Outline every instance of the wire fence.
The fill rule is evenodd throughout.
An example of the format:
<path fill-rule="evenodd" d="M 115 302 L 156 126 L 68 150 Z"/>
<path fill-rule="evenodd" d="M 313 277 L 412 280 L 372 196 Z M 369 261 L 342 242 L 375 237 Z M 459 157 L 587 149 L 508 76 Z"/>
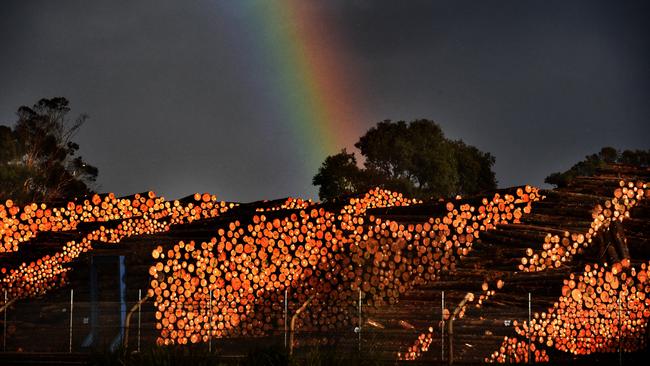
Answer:
<path fill-rule="evenodd" d="M 2 352 L 47 352 L 66 353 L 128 349 L 134 351 L 159 345 L 161 340 L 161 325 L 166 324 L 165 320 L 156 318 L 156 309 L 151 298 L 145 298 L 142 291 L 138 289 L 138 297 L 127 301 L 105 300 L 87 301 L 86 296 L 70 289 L 65 299 L 47 297 L 25 300 L 6 300 L 2 309 Z M 285 348 L 315 345 L 354 344 L 356 349 L 361 350 L 362 324 L 357 319 L 345 329 L 317 330 L 306 331 L 301 329 L 300 314 L 295 314 L 295 309 L 290 310 L 288 302 L 283 299 L 271 325 L 265 325 L 265 335 L 247 333 L 245 328 L 232 335 L 222 337 L 217 334 L 227 333 L 215 325 L 212 330 L 209 322 L 201 323 L 204 337 L 199 337 L 197 342 L 188 342 L 191 347 L 204 347 L 209 351 L 216 350 L 233 353 L 243 353 L 253 343 L 257 346 Z M 176 309 L 181 309 L 186 321 L 190 312 L 207 315 L 211 319 L 223 318 L 211 304 L 189 303 L 174 304 Z M 180 345 L 183 339 L 189 340 L 189 335 L 183 336 L 165 337 Z M 361 314 L 361 310 L 351 309 L 354 314 L 344 315 L 352 320 L 353 315 Z M 296 331 L 291 332 L 294 317 Z M 309 314 L 310 310 L 307 305 L 303 314 Z"/>
<path fill-rule="evenodd" d="M 298 328 L 292 331 L 292 322 L 302 314 L 295 308 L 290 309 L 285 291 L 282 301 L 273 308 L 278 314 L 266 316 L 273 321 L 265 336 L 252 337 L 241 334 L 230 337 L 216 337 L 217 329 L 211 329 L 211 323 L 192 322 L 189 312 L 179 311 L 178 315 L 194 326 L 192 334 L 203 335 L 193 339 L 186 330 L 184 335 L 176 334 L 175 340 L 189 338 L 188 346 L 222 354 L 244 355 L 256 348 L 275 348 L 299 352 L 310 347 L 332 347 L 387 360 L 427 360 L 443 362 L 481 362 L 498 348 L 504 335 L 514 335 L 512 320 L 530 320 L 533 304 L 532 295 L 528 295 L 527 313 L 521 313 L 522 307 L 511 313 L 496 314 L 488 308 L 473 308 L 473 304 L 463 309 L 457 293 L 455 299 L 443 291 L 438 293 L 439 301 L 417 301 L 380 308 L 365 306 L 360 291 L 354 307 L 350 305 L 348 317 L 354 320 L 344 327 L 305 331 Z M 127 297 L 117 301 L 100 296 L 90 300 L 91 294 L 71 290 L 57 291 L 58 295 L 26 300 L 12 300 L 4 293 L 1 311 L 2 329 L 2 351 L 32 353 L 75 353 L 117 351 L 137 352 L 158 345 L 163 325 L 151 299 L 145 298 L 144 290 L 130 291 Z M 210 320 L 219 311 L 209 301 L 197 312 L 207 314 Z M 535 344 L 529 336 L 518 338 L 528 344 L 528 359 L 534 360 L 531 354 Z M 472 311 L 472 316 L 462 318 L 462 313 Z M 485 319 L 492 319 L 487 329 Z M 182 304 L 177 304 L 177 309 L 183 309 Z"/>

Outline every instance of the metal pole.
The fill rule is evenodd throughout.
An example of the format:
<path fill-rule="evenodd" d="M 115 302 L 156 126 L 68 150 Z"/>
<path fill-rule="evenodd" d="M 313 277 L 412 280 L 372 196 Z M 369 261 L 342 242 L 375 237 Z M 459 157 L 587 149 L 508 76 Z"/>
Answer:
<path fill-rule="evenodd" d="M 362 313 L 362 293 L 360 288 L 359 290 L 358 310 L 358 326 L 359 330 L 358 335 L 358 350 L 360 353 L 361 349 L 361 331 L 362 323 L 361 319 Z"/>
<path fill-rule="evenodd" d="M 138 323 L 137 344 L 137 349 L 138 353 L 140 352 L 141 348 L 141 299 L 141 289 L 139 289 L 138 292 Z"/>
<path fill-rule="evenodd" d="M 530 363 L 530 306 L 531 300 L 530 302 L 531 296 L 529 291 L 528 296 L 528 325 L 526 333 L 526 338 L 528 338 L 528 363 Z"/>
<path fill-rule="evenodd" d="M 4 312 L 3 333 L 3 352 L 6 352 L 6 342 L 7 320 L 7 316 L 8 306 L 6 306 L 8 302 L 8 294 L 6 289 L 4 292 L 4 303 L 5 307 Z"/>
<path fill-rule="evenodd" d="M 211 306 L 212 298 L 212 290 L 210 290 L 209 293 L 209 301 L 208 305 L 209 307 L 208 312 L 208 316 L 209 336 L 209 352 L 211 352 L 212 346 L 211 338 L 212 334 L 211 328 L 212 318 L 212 304 Z"/>
<path fill-rule="evenodd" d="M 70 296 L 70 311 L 69 332 L 69 353 L 72 353 L 72 348 L 73 328 L 73 323 L 74 299 L 74 291 L 75 290 L 71 289 Z"/>
<path fill-rule="evenodd" d="M 620 292 L 617 300 L 618 304 L 618 339 L 619 337 L 618 343 L 619 361 L 619 365 L 623 366 L 622 365 L 623 363 L 622 360 L 622 328 L 621 324 L 622 320 L 621 313 L 621 305 Z"/>
<path fill-rule="evenodd" d="M 468 292 L 460 303 L 456 306 L 454 310 L 450 315 L 450 320 L 448 326 L 449 347 L 448 358 L 448 364 L 452 365 L 454 361 L 454 351 L 453 347 L 454 337 L 453 324 L 459 314 L 467 302 L 473 297 L 472 293 Z"/>
<path fill-rule="evenodd" d="M 441 361 L 444 361 L 445 355 L 445 320 L 444 316 L 445 302 L 445 293 L 446 292 L 442 291 L 441 304 L 441 321 L 442 319 L 441 326 Z"/>
<path fill-rule="evenodd" d="M 285 350 L 287 347 L 287 335 L 288 327 L 287 329 L 288 313 L 288 289 L 285 288 L 284 301 L 284 346 Z"/>
<path fill-rule="evenodd" d="M 127 308 L 126 295 L 127 288 L 126 277 L 126 271 L 125 256 L 121 254 L 118 258 L 119 281 L 120 301 L 120 336 L 119 340 L 123 341 L 125 337 L 126 325 Z"/>

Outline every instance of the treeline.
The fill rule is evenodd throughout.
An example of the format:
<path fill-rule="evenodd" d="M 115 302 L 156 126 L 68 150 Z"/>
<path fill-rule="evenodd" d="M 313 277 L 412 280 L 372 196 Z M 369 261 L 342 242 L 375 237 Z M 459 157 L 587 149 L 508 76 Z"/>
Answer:
<path fill-rule="evenodd" d="M 21 106 L 16 113 L 18 118 L 13 127 L 0 126 L 0 202 L 10 199 L 16 203 L 23 204 L 34 202 L 50 202 L 91 193 L 91 185 L 96 179 L 99 169 L 87 163 L 78 153 L 79 145 L 72 140 L 76 133 L 86 120 L 88 116 L 82 115 L 72 120 L 68 116 L 70 109 L 68 100 L 64 98 L 54 98 L 50 99 L 42 99 L 31 107 Z"/>
<path fill-rule="evenodd" d="M 627 164 L 646 167 L 650 166 L 650 150 L 625 150 L 621 151 L 611 147 L 604 147 L 597 153 L 586 156 L 584 160 L 580 161 L 564 172 L 558 172 L 551 174 L 545 178 L 545 183 L 551 184 L 560 187 L 566 187 L 575 177 L 582 176 L 592 176 L 596 173 L 598 169 L 603 167 L 607 164 L 616 163 Z"/>

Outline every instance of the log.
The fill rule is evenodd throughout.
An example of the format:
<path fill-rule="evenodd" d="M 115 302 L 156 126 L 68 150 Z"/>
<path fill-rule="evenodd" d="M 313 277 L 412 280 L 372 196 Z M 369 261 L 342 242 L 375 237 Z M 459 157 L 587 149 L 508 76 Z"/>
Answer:
<path fill-rule="evenodd" d="M 630 252 L 625 239 L 624 230 L 622 225 L 619 220 L 614 220 L 609 228 L 610 239 L 614 244 L 620 259 L 630 259 Z"/>
<path fill-rule="evenodd" d="M 290 325 L 289 356 L 293 355 L 294 343 L 295 322 L 298 316 L 299 316 L 304 312 L 308 305 L 309 305 L 316 295 L 314 294 L 309 297 L 293 315 L 291 318 Z"/>

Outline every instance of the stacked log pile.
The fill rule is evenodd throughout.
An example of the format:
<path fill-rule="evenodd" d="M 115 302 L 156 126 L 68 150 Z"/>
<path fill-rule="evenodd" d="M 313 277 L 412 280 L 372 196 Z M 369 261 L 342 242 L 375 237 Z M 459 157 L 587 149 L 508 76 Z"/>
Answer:
<path fill-rule="evenodd" d="M 2 218 L 13 225 L 4 224 L 3 239 L 5 243 L 31 243 L 39 234 L 62 231 L 66 232 L 73 231 L 74 238 L 60 243 L 53 251 L 28 261 L 18 246 L 12 247 L 11 253 L 2 254 L 0 290 L 7 290 L 10 298 L 23 298 L 41 295 L 65 283 L 65 275 L 69 269 L 69 264 L 77 260 L 81 254 L 92 250 L 92 242 L 109 243 L 119 243 L 122 239 L 133 236 L 146 235 L 168 231 L 171 225 L 178 225 L 196 220 L 218 216 L 236 205 L 218 201 L 214 195 L 198 193 L 184 200 L 171 202 L 166 201 L 152 192 L 125 198 L 117 198 L 112 194 L 101 196 L 95 195 L 90 199 L 78 204 L 71 202 L 64 208 L 56 208 L 50 211 L 44 204 L 40 204 L 42 211 L 32 210 L 34 204 L 26 206 L 22 213 L 17 210 L 10 210 L 11 216 Z M 83 225 L 90 223 L 102 223 L 86 230 L 82 230 Z M 11 262 L 17 263 L 11 268 Z M 14 207 L 7 201 L 7 206 Z"/>
<path fill-rule="evenodd" d="M 486 361 L 485 356 L 494 360 L 520 360 L 520 336 L 510 324 L 516 319 L 527 320 L 528 292 L 533 294 L 532 309 L 533 313 L 549 312 L 562 294 L 562 283 L 572 275 L 578 276 L 588 262 L 615 264 L 618 258 L 623 269 L 636 264 L 637 272 L 649 256 L 643 245 L 647 243 L 649 213 L 647 201 L 642 197 L 643 183 L 650 175 L 648 169 L 639 168 L 627 169 L 622 173 L 614 167 L 599 174 L 598 181 L 609 183 L 584 189 L 575 185 L 565 189 L 540 192 L 546 199 L 533 203 L 532 214 L 523 216 L 520 224 L 499 225 L 495 230 L 482 232 L 469 254 L 462 258 L 454 270 L 442 272 L 436 282 L 416 288 L 401 296 L 399 304 L 371 310 L 368 316 L 386 327 L 380 330 L 369 327 L 369 331 L 382 337 L 386 347 L 399 348 L 399 358 L 440 360 L 449 356 L 441 340 L 448 336 L 441 327 L 442 318 L 448 322 L 450 313 L 468 291 L 476 294 L 476 301 L 465 306 L 465 318 L 457 321 L 456 343 L 462 344 L 455 354 L 456 360 L 475 362 Z M 531 257 L 531 252 L 540 253 L 548 249 L 548 237 L 556 235 L 577 242 L 579 233 L 585 237 L 592 236 L 592 243 L 578 251 L 559 266 L 551 265 L 532 272 L 521 269 L 522 259 Z M 636 333 L 629 334 L 635 347 L 627 347 L 628 351 L 643 349 L 644 330 L 638 308 L 632 316 Z M 398 324 L 402 320 L 407 321 L 423 331 L 411 336 L 415 340 L 411 343 L 401 340 L 414 331 L 405 329 Z M 536 349 L 531 352 L 531 358 L 546 357 L 546 343 L 532 342 Z M 616 217 L 609 225 L 591 226 L 596 221 L 602 222 L 608 217 Z M 445 310 L 440 307 L 441 291 L 445 291 L 446 303 Z M 614 256 L 602 252 L 609 245 Z M 604 243 L 597 233 L 607 233 Z M 603 212 L 605 208 L 610 209 L 607 217 Z M 612 351 L 602 348 L 593 352 Z M 623 232 L 632 234 L 622 239 Z"/>
<path fill-rule="evenodd" d="M 515 330 L 519 336 L 529 337 L 533 342 L 577 355 L 613 352 L 633 352 L 647 348 L 647 322 L 650 317 L 650 287 L 647 283 L 647 252 L 643 250 L 633 250 L 640 256 L 631 256 L 630 246 L 641 249 L 647 242 L 648 205 L 646 199 L 650 197 L 645 181 L 625 181 L 609 176 L 601 176 L 594 179 L 581 179 L 577 181 L 589 182 L 586 186 L 593 190 L 601 190 L 603 186 L 613 188 L 613 197 L 602 205 L 597 203 L 592 212 L 593 221 L 585 234 L 584 248 L 593 247 L 582 259 L 595 264 L 587 264 L 581 269 L 578 264 L 573 267 L 581 272 L 570 274 L 564 279 L 560 297 L 546 311 L 536 312 L 532 320 L 516 326 Z M 500 350 L 491 355 L 491 360 L 502 361 L 506 355 L 502 353 L 503 345 Z M 628 241 L 625 234 L 628 220 L 632 222 L 629 228 L 637 240 Z M 546 262 L 547 266 L 534 268 L 546 272 L 554 268 L 552 260 Z M 585 194 L 585 187 L 574 184 L 572 188 L 578 187 L 579 194 Z M 542 249 L 552 252 L 558 248 L 546 246 Z M 571 249 L 578 249 L 579 245 L 574 242 Z M 647 180 L 647 170 L 640 177 Z M 638 210 L 630 209 L 638 205 Z M 594 180 L 600 184 L 593 185 Z"/>
<path fill-rule="evenodd" d="M 278 201 L 263 202 L 263 204 L 255 204 L 255 212 L 264 212 L 285 210 L 306 209 L 315 203 L 311 200 L 306 200 L 299 198 L 288 197 L 288 198 Z"/>
<path fill-rule="evenodd" d="M 336 224 L 334 215 L 320 207 L 306 211 L 302 210 L 291 213 L 288 217 L 268 217 L 264 215 L 254 215 L 249 223 L 243 225 L 238 219 L 215 231 L 218 236 L 200 244 L 180 242 L 166 253 L 161 247 L 154 250 L 153 257 L 167 260 L 156 263 L 150 270 L 153 277 L 150 293 L 155 299 L 161 334 L 159 342 L 164 344 L 206 341 L 208 337 L 238 334 L 260 335 L 276 326 L 270 315 L 280 303 L 280 291 L 291 286 L 292 304 L 301 305 L 313 292 L 328 293 L 333 289 L 330 283 L 319 280 L 327 277 L 335 284 L 342 281 L 351 268 L 349 258 L 343 255 L 347 242 L 341 229 Z M 400 195 L 375 189 L 359 199 L 367 205 L 410 204 Z M 327 327 L 330 320 L 340 318 L 342 309 L 334 307 L 329 315 L 314 313 L 314 326 Z M 256 307 L 261 309 L 251 316 L 251 310 Z M 350 289 L 342 289 L 346 294 L 351 294 Z M 207 298 L 212 291 L 213 299 Z"/>
<path fill-rule="evenodd" d="M 387 359 L 438 361 L 449 359 L 449 322 L 454 318 L 453 357 L 457 362 L 498 362 L 561 361 L 563 356 L 618 351 L 633 351 L 645 346 L 649 305 L 648 286 L 650 204 L 648 199 L 650 169 L 615 165 L 602 169 L 596 177 L 580 178 L 564 189 L 541 190 L 528 186 L 501 190 L 474 197 L 422 202 L 408 199 L 397 193 L 378 189 L 325 204 L 295 198 L 239 204 L 218 201 L 212 194 L 197 194 L 171 202 L 149 193 L 129 197 L 130 204 L 110 195 L 62 206 L 46 215 L 47 207 L 39 204 L 17 209 L 10 201 L 0 207 L 2 221 L 2 285 L 14 297 L 34 297 L 60 287 L 71 264 L 100 247 L 157 241 L 150 258 L 138 264 L 150 270 L 140 277 L 150 285 L 158 344 L 183 344 L 207 342 L 211 339 L 271 335 L 283 328 L 283 300 L 287 291 L 289 317 L 311 300 L 296 320 L 297 344 L 320 344 L 330 335 L 345 334 L 336 347 L 351 349 L 375 347 L 375 355 Z M 528 293 L 532 293 L 532 320 L 528 322 Z M 361 322 L 361 339 L 351 332 Z M 363 308 L 362 317 L 358 318 L 359 291 Z M 444 308 L 440 303 L 443 290 L 445 294 Z"/>
<path fill-rule="evenodd" d="M 152 214 L 156 211 L 160 211 L 162 200 L 151 191 L 143 195 L 137 194 L 131 197 L 116 198 L 114 194 L 110 193 L 102 196 L 95 194 L 91 198 L 80 201 L 70 201 L 64 206 L 51 208 L 44 204 L 32 203 L 21 208 L 14 204 L 12 200 L 7 200 L 4 205 L 0 203 L 0 218 L 3 222 L 0 226 L 0 234 L 3 244 L 0 248 L 0 253 L 17 251 L 20 244 L 34 238 L 40 232 L 54 232 L 75 230 L 80 223 L 97 222 L 104 222 L 141 216 L 145 214 Z"/>
<path fill-rule="evenodd" d="M 514 190 L 515 195 L 496 193 L 493 197 L 476 200 L 477 206 L 461 201 L 437 204 L 441 216 L 416 218 L 409 224 L 367 214 L 374 208 L 419 206 L 419 202 L 407 199 L 394 192 L 376 189 L 360 197 L 354 197 L 336 213 L 317 207 L 276 216 L 254 215 L 251 222 L 232 221 L 226 228 L 219 228 L 211 240 L 200 243 L 181 241 L 168 251 L 160 247 L 153 251 L 153 257 L 161 260 L 149 269 L 152 276 L 150 295 L 155 299 L 157 326 L 161 331 L 160 344 L 205 342 L 211 337 L 246 335 L 261 336 L 278 327 L 282 314 L 279 309 L 285 289 L 289 291 L 289 310 L 294 311 L 309 299 L 314 299 L 297 324 L 304 331 L 332 331 L 358 321 L 353 307 L 359 290 L 366 305 L 375 306 L 386 303 L 395 304 L 401 295 L 415 286 L 435 280 L 438 272 L 453 269 L 458 259 L 468 253 L 479 232 L 492 229 L 498 224 L 518 222 L 524 212 L 529 212 L 531 202 L 540 198 L 536 188 L 528 186 Z"/>
<path fill-rule="evenodd" d="M 524 322 L 521 326 L 515 325 L 516 332 L 521 336 L 531 335 L 531 340 L 559 350 L 577 354 L 587 354 L 599 352 L 615 352 L 620 348 L 625 352 L 636 351 L 645 346 L 645 334 L 650 313 L 650 287 L 647 278 L 647 263 L 643 263 L 638 269 L 634 267 L 626 268 L 620 262 L 610 266 L 586 265 L 583 273 L 577 275 L 571 274 L 568 280 L 563 281 L 562 295 L 547 312 L 535 313 L 530 323 Z"/>
<path fill-rule="evenodd" d="M 530 343 L 506 336 L 503 343 L 499 349 L 488 358 L 486 359 L 486 363 L 542 363 L 549 362 L 550 359 L 545 349 L 539 350 L 535 345 Z"/>
<path fill-rule="evenodd" d="M 526 256 L 522 259 L 522 263 L 519 267 L 520 270 L 529 271 L 540 271 L 550 268 L 556 268 L 576 255 L 593 243 L 599 243 L 601 248 L 606 248 L 608 254 L 615 262 L 620 259 L 629 261 L 629 252 L 616 233 L 621 231 L 609 230 L 611 225 L 615 230 L 623 220 L 630 217 L 630 210 L 641 200 L 650 195 L 644 190 L 645 182 L 626 182 L 621 180 L 618 187 L 613 190 L 613 197 L 605 201 L 603 205 L 597 204 L 593 207 L 592 216 L 594 220 L 590 222 L 588 232 L 572 232 L 566 231 L 560 235 L 547 234 L 541 251 L 535 251 L 531 248 L 527 249 Z M 620 256 L 615 252 L 617 248 L 621 252 Z M 610 241 L 614 245 L 607 245 Z M 605 240 L 605 236 L 611 236 Z"/>

